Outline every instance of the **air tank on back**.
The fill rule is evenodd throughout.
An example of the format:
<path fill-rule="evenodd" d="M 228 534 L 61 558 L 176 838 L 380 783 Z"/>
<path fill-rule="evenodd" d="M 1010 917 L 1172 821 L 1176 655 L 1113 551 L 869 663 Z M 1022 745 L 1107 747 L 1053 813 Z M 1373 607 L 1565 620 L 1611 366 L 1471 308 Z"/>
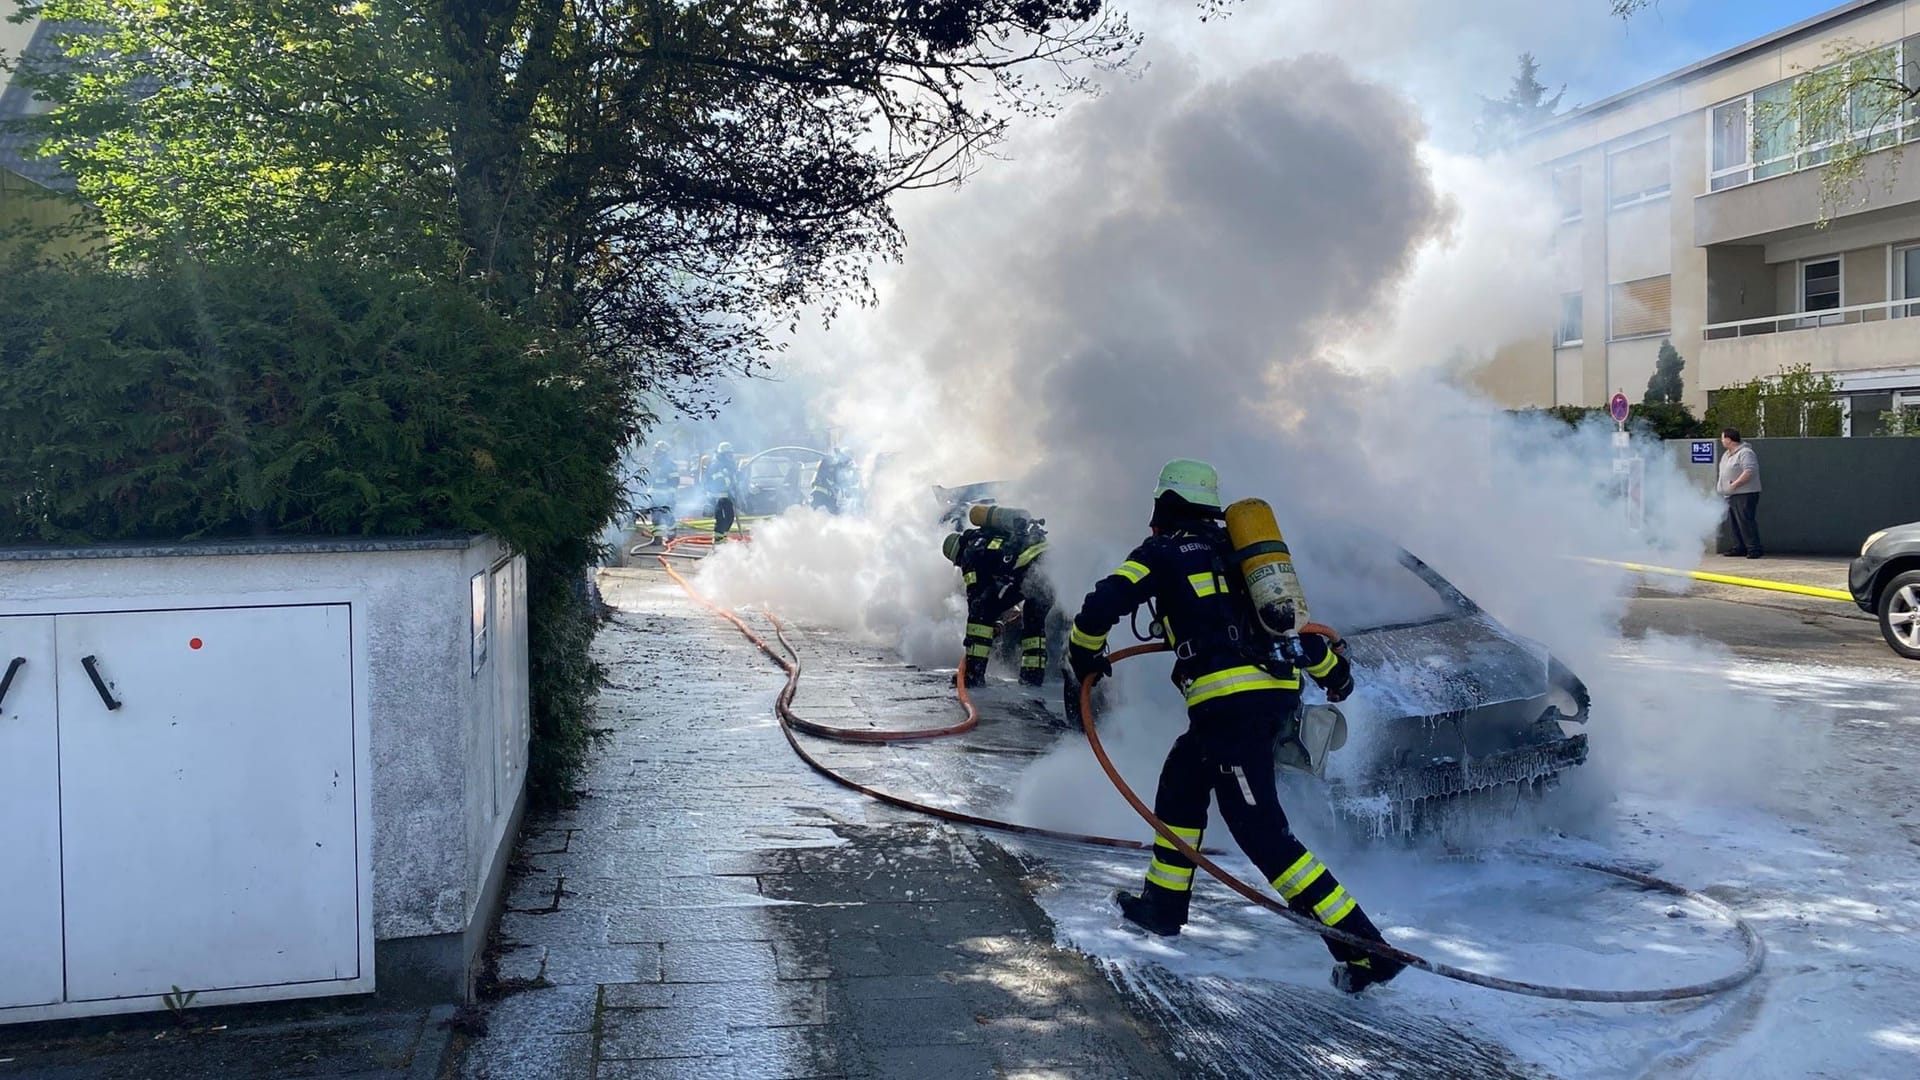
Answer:
<path fill-rule="evenodd" d="M 1263 628 L 1276 638 L 1286 637 L 1311 621 L 1311 615 L 1288 549 L 1270 505 L 1263 500 L 1249 498 L 1234 503 L 1225 510 L 1227 531 L 1258 618 Z"/>

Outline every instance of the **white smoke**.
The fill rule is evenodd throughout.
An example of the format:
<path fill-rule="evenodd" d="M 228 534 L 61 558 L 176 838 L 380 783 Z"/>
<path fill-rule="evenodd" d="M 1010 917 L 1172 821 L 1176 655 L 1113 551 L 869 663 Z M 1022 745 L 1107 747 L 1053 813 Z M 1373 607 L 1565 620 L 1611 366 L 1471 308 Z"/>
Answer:
<path fill-rule="evenodd" d="M 960 626 L 957 573 L 939 559 L 929 485 L 1016 480 L 1054 536 L 1045 562 L 1066 610 L 1145 535 L 1152 478 L 1167 458 L 1200 457 L 1219 465 L 1228 499 L 1258 495 L 1275 503 L 1317 606 L 1358 619 L 1404 598 L 1378 579 L 1338 573 L 1342 563 L 1380 561 L 1398 544 L 1422 557 L 1508 626 L 1541 642 L 1596 687 L 1595 729 L 1634 714 L 1594 739 L 1602 769 L 1684 769 L 1752 720 L 1740 703 L 1689 675 L 1633 685 L 1615 660 L 1631 582 L 1574 561 L 1584 555 L 1693 566 L 1720 510 L 1661 456 L 1648 462 L 1649 521 L 1636 531 L 1611 491 L 1611 429 L 1510 416 L 1457 382 L 1458 368 L 1544 317 L 1552 199 L 1529 171 L 1436 148 L 1410 101 L 1330 54 L 1265 58 L 1216 73 L 1164 52 L 1150 71 L 1021 134 L 1008 156 L 959 193 L 922 198 L 903 213 L 913 245 L 905 266 L 882 282 L 877 309 L 796 341 L 793 362 L 828 390 L 815 404 L 836 431 L 892 457 L 876 504 L 860 522 L 796 513 L 705 568 L 707 585 L 730 602 L 754 602 L 902 647 L 915 662 L 953 662 Z M 1120 681 L 1133 694 L 1109 730 L 1136 783 L 1151 792 L 1151 769 L 1184 718 L 1145 660 Z M 1097 771 L 1042 762 L 1028 787 L 1049 793 L 1034 815 L 1116 813 Z M 1348 549 L 1356 532 L 1376 538 L 1363 559 Z M 1658 735 L 1665 722 L 1688 724 L 1684 741 Z M 1249 22 L 1216 31 L 1244 43 Z"/>

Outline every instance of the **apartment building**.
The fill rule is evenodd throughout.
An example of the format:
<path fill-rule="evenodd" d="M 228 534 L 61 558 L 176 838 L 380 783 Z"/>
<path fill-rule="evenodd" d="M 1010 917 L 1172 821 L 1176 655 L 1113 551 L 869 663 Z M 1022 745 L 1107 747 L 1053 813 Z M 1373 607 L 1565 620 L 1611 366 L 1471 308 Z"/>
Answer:
<path fill-rule="evenodd" d="M 1559 214 L 1551 264 L 1558 292 L 1557 310 L 1540 312 L 1539 334 L 1501 349 L 1476 378 L 1495 398 L 1511 406 L 1600 405 L 1617 390 L 1638 402 L 1665 340 L 1685 357 L 1686 401 L 1700 411 L 1716 390 L 1803 363 L 1837 377 L 1850 435 L 1872 433 L 1890 409 L 1920 409 L 1920 103 L 1891 112 L 1851 102 L 1845 114 L 1858 129 L 1825 142 L 1795 136 L 1793 80 L 1831 66 L 1836 55 L 1855 55 L 1920 87 L 1920 0 L 1859 0 L 1560 117 L 1527 135 L 1518 152 L 1545 172 Z M 1839 139 L 1872 139 L 1865 180 L 1849 199 L 1822 198 L 1822 168 L 1832 145 Z"/>

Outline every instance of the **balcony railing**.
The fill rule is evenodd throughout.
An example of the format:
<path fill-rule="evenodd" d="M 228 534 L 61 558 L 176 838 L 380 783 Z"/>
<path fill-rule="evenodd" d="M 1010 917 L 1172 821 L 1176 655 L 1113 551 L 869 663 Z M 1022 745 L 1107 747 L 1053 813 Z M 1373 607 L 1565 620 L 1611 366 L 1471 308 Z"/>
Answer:
<path fill-rule="evenodd" d="M 1761 317 L 1753 319 L 1710 324 L 1703 328 L 1703 337 L 1707 340 L 1718 340 L 1872 322 L 1920 316 L 1920 298 L 1908 298 L 1814 311 Z"/>

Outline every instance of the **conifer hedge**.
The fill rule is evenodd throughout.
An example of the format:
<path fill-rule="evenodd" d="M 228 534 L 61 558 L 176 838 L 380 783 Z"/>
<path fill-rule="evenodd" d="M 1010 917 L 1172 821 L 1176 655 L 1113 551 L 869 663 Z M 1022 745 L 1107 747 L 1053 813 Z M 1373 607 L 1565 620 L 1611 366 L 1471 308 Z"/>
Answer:
<path fill-rule="evenodd" d="M 501 316 L 458 284 L 437 283 L 399 271 L 306 259 L 148 266 L 136 272 L 22 262 L 0 269 L 0 543 L 71 543 L 212 538 L 240 535 L 400 535 L 447 530 L 491 532 L 528 556 L 533 730 L 530 795 L 546 805 L 563 799 L 591 741 L 590 706 L 602 675 L 589 656 L 595 620 L 579 578 L 596 556 L 597 536 L 622 499 L 613 468 L 636 427 L 636 411 L 615 375 L 551 332 Z"/>

